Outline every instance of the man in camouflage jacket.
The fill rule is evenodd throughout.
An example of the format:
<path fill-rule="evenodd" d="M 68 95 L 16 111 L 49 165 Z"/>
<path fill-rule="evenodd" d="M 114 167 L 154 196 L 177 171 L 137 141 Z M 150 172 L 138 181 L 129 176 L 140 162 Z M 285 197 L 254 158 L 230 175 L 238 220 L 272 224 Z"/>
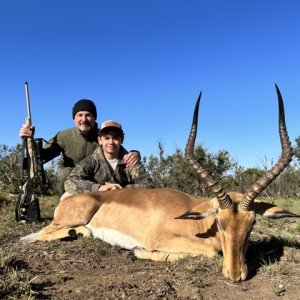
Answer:
<path fill-rule="evenodd" d="M 64 188 L 66 192 L 61 199 L 62 199 L 71 194 L 75 194 L 83 192 L 91 192 L 102 191 L 125 188 L 135 188 L 139 187 L 148 188 L 153 188 L 153 183 L 151 177 L 140 162 L 134 166 L 127 167 L 123 161 L 123 157 L 128 153 L 121 145 L 124 139 L 124 133 L 120 124 L 114 121 L 105 121 L 102 125 L 99 131 L 98 141 L 101 147 L 99 147 L 90 155 L 77 164 L 65 182 Z"/>

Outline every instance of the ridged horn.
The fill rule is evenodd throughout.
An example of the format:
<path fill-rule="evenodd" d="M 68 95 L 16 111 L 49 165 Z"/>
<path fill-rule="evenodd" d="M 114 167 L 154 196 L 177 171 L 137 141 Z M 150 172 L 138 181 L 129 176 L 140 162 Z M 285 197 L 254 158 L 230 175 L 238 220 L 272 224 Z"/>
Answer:
<path fill-rule="evenodd" d="M 195 106 L 192 124 L 187 144 L 185 150 L 185 157 L 187 161 L 193 168 L 197 173 L 201 180 L 211 191 L 216 197 L 219 203 L 221 209 L 225 209 L 232 206 L 232 201 L 228 195 L 224 191 L 222 187 L 219 182 L 213 179 L 209 174 L 200 164 L 194 157 L 194 147 L 197 133 L 198 119 L 199 106 L 202 93 L 201 91 L 200 93 Z"/>
<path fill-rule="evenodd" d="M 280 91 L 276 83 L 275 86 L 278 98 L 279 112 L 279 132 L 281 143 L 282 153 L 280 158 L 274 167 L 270 170 L 265 173 L 263 177 L 262 177 L 253 184 L 250 187 L 244 194 L 244 200 L 239 204 L 242 209 L 247 211 L 251 209 L 251 206 L 256 197 L 269 185 L 270 185 L 275 178 L 286 168 L 292 159 L 293 153 L 293 149 L 290 142 L 287 131 L 285 121 L 284 105 Z"/>

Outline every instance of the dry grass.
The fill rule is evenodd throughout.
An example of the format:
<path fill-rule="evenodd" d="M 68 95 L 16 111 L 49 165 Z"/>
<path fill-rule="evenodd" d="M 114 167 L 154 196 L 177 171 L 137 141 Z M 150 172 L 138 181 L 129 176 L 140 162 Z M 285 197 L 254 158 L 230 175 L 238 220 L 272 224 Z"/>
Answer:
<path fill-rule="evenodd" d="M 113 247 L 98 240 L 82 238 L 71 242 L 65 242 L 57 241 L 49 243 L 38 243 L 25 246 L 19 243 L 19 237 L 38 230 L 50 222 L 55 208 L 58 202 L 57 198 L 40 198 L 40 203 L 43 220 L 40 224 L 25 224 L 14 222 L 14 211 L 15 199 L 0 200 L 0 299 L 129 299 L 231 299 L 235 298 L 260 299 L 272 299 L 280 296 L 284 299 L 296 299 L 297 287 L 300 277 L 300 219 L 265 220 L 258 215 L 256 224 L 251 234 L 247 260 L 250 274 L 247 281 L 235 284 L 225 279 L 222 274 L 222 255 L 211 259 L 203 257 L 187 258 L 172 264 L 168 263 L 137 260 L 132 260 L 128 252 L 118 247 Z M 300 215 L 300 199 L 272 199 L 268 201 L 278 204 Z M 258 293 L 262 298 L 257 298 Z"/>

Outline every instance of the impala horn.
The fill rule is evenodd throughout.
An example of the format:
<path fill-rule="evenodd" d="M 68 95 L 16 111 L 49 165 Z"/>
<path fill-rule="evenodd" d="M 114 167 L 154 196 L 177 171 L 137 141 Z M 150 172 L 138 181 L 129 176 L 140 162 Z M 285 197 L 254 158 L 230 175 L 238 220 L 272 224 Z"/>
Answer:
<path fill-rule="evenodd" d="M 255 199 L 267 186 L 271 184 L 274 179 L 288 166 L 292 159 L 293 153 L 293 149 L 290 142 L 287 131 L 285 121 L 284 105 L 280 91 L 276 83 L 275 86 L 278 98 L 279 110 L 279 132 L 281 143 L 282 153 L 280 158 L 274 167 L 270 170 L 266 172 L 264 176 L 251 185 L 249 189 L 244 193 L 244 200 L 240 203 L 240 207 L 244 210 L 247 211 L 251 209 L 251 206 Z"/>
<path fill-rule="evenodd" d="M 199 162 L 195 159 L 194 154 L 194 147 L 197 133 L 198 117 L 199 106 L 202 93 L 201 91 L 200 93 L 195 106 L 192 124 L 187 144 L 185 150 L 185 157 L 187 161 L 193 168 L 197 173 L 201 180 L 211 191 L 216 197 L 219 203 L 221 209 L 224 209 L 232 207 L 232 201 L 230 197 L 226 194 L 221 185 L 218 181 L 214 180 Z"/>

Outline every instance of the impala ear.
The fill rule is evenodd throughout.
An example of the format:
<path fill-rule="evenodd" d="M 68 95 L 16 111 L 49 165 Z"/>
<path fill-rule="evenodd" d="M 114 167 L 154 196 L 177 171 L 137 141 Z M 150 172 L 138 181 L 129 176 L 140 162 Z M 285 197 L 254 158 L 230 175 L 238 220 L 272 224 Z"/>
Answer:
<path fill-rule="evenodd" d="M 175 218 L 176 219 L 186 219 L 197 220 L 204 219 L 211 215 L 216 213 L 216 209 L 212 208 L 214 209 L 210 209 L 204 212 L 189 211 L 180 216 Z"/>
<path fill-rule="evenodd" d="M 282 208 L 270 203 L 258 201 L 255 201 L 254 204 L 254 210 L 256 213 L 261 215 L 269 219 L 283 218 L 286 217 L 294 217 L 299 218 L 300 216 Z"/>

